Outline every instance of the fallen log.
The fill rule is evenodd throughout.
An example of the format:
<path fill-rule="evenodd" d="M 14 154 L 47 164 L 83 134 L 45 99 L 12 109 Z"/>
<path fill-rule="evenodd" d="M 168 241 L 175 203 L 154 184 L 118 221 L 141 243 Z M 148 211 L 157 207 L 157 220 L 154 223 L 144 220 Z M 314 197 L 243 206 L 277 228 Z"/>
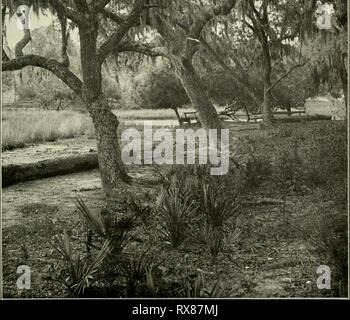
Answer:
<path fill-rule="evenodd" d="M 16 183 L 40 179 L 79 172 L 90 170 L 98 168 L 98 160 L 97 153 L 90 153 L 86 154 L 46 160 L 33 163 L 23 164 L 13 164 L 2 166 L 2 187 L 7 187 Z"/>

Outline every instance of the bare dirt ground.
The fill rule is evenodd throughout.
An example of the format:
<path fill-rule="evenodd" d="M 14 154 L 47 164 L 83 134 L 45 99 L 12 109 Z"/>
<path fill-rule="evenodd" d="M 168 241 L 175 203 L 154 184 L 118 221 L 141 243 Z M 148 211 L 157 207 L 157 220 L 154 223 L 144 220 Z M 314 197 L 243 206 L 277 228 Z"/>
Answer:
<path fill-rule="evenodd" d="M 2 152 L 2 165 L 17 164 L 26 164 L 46 160 L 55 159 L 63 156 L 67 157 L 71 155 L 78 155 L 95 151 L 96 153 L 96 143 L 94 139 L 90 139 L 83 137 L 79 137 L 79 138 L 60 140 L 53 142 L 47 142 L 43 144 L 38 144 L 27 146 L 24 148 L 18 148 L 13 150 Z"/>

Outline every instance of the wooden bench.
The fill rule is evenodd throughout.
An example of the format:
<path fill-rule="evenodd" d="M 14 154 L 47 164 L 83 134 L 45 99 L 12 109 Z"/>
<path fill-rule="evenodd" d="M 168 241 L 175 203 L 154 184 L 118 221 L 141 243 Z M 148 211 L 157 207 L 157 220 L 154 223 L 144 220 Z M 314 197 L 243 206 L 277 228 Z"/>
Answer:
<path fill-rule="evenodd" d="M 292 116 L 294 114 L 301 115 L 306 113 L 306 111 L 304 110 L 298 110 L 296 111 L 289 111 L 291 112 L 285 111 L 278 111 L 274 112 L 274 114 L 279 115 L 288 115 Z"/>
<path fill-rule="evenodd" d="M 184 117 L 179 119 L 180 124 L 182 124 L 186 123 L 191 124 L 192 122 L 192 120 L 198 123 L 200 123 L 200 122 L 197 116 L 197 112 L 185 112 L 184 115 Z"/>
<path fill-rule="evenodd" d="M 236 114 L 239 110 L 244 110 L 246 114 L 247 118 L 247 122 L 249 122 L 250 118 L 249 112 L 245 106 L 234 107 L 233 105 L 228 105 L 225 109 L 225 110 L 219 113 L 219 116 L 226 116 L 230 117 L 233 120 L 240 120 Z"/>
<path fill-rule="evenodd" d="M 263 118 L 262 114 L 260 113 L 252 113 L 254 114 L 250 114 L 248 122 L 251 121 L 257 122 L 258 120 L 262 120 Z"/>

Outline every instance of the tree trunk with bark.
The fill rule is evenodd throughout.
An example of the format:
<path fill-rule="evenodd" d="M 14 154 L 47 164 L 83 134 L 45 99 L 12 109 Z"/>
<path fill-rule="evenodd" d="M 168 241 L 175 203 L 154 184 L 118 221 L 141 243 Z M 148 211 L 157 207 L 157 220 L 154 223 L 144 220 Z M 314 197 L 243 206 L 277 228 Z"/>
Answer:
<path fill-rule="evenodd" d="M 340 70 L 339 71 L 344 95 L 344 99 L 346 111 L 346 117 L 348 117 L 348 74 L 346 68 L 345 67 Z"/>
<path fill-rule="evenodd" d="M 118 131 L 119 122 L 115 114 L 113 114 L 107 101 L 103 96 L 100 96 L 93 104 L 89 105 L 89 112 L 92 118 L 95 130 L 97 145 L 99 166 L 103 188 L 108 196 L 112 196 L 114 190 L 119 186 L 120 188 L 120 182 L 130 182 L 130 178 L 127 173 L 123 162 L 122 162 L 119 142 Z"/>
<path fill-rule="evenodd" d="M 272 97 L 270 89 L 269 91 L 267 85 L 265 85 L 264 88 L 264 99 L 262 109 L 262 114 L 264 126 L 270 126 L 273 124 L 274 120 L 271 103 L 272 105 Z"/>
<path fill-rule="evenodd" d="M 173 58 L 172 61 L 174 67 L 177 75 L 180 79 L 183 86 L 192 104 L 197 112 L 198 118 L 204 128 L 209 129 L 220 129 L 222 125 L 215 108 L 209 98 L 205 90 L 200 81 L 199 77 L 196 72 L 190 60 L 186 60 L 185 58 Z"/>
<path fill-rule="evenodd" d="M 343 92 L 346 111 L 346 119 L 348 115 L 348 73 L 344 62 L 344 58 L 342 56 L 340 52 L 337 61 L 337 66 L 338 72 L 342 85 Z"/>
<path fill-rule="evenodd" d="M 129 182 L 130 178 L 127 174 L 125 167 L 122 161 L 117 131 L 119 122 L 116 116 L 112 112 L 107 100 L 103 97 L 102 90 L 102 78 L 101 71 L 102 67 L 98 58 L 97 51 L 97 21 L 91 29 L 83 28 L 79 29 L 81 49 L 81 60 L 83 79 L 82 99 L 86 104 L 94 125 L 97 143 L 99 166 L 103 188 L 107 196 L 113 196 L 115 189 L 119 186 L 121 181 L 125 182 Z"/>
<path fill-rule="evenodd" d="M 272 92 L 271 74 L 272 70 L 270 49 L 269 49 L 267 37 L 263 35 L 262 48 L 263 46 L 264 64 L 264 99 L 262 107 L 262 112 L 263 122 L 265 126 L 270 126 L 273 124 L 274 120 L 272 109 Z"/>

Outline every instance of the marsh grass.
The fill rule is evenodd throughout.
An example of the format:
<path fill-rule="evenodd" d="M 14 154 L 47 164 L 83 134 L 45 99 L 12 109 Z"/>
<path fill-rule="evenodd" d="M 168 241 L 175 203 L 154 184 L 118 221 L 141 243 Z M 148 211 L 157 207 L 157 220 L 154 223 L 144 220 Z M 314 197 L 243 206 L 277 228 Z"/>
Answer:
<path fill-rule="evenodd" d="M 174 111 L 171 109 L 165 109 L 161 110 L 153 109 L 141 109 L 139 110 L 115 110 L 114 112 L 118 117 L 121 120 L 174 120 L 176 119 L 176 115 Z M 179 109 L 180 114 L 187 111 L 189 111 L 185 109 Z"/>
<path fill-rule="evenodd" d="M 90 138 L 94 136 L 94 131 L 92 123 L 88 116 L 88 115 L 72 111 L 63 111 L 59 112 L 55 111 L 43 111 L 23 110 L 19 111 L 9 110 L 4 110 L 2 116 L 2 146 L 3 150 L 6 150 L 25 146 L 26 144 L 46 142 L 49 141 L 55 141 L 59 139 L 63 139 L 72 138 L 84 135 L 88 136 Z"/>
<path fill-rule="evenodd" d="M 89 139 L 94 137 L 94 130 L 92 122 L 88 114 L 70 110 L 61 111 L 47 110 L 40 110 L 33 108 L 31 109 L 4 109 L 2 113 L 2 150 L 9 150 L 23 147 L 28 144 L 48 142 L 64 139 L 73 138 L 86 135 Z M 126 129 L 123 121 L 132 120 L 172 120 L 177 119 L 174 111 L 170 109 L 162 110 L 147 109 L 147 110 L 142 109 L 140 110 L 115 110 L 114 112 L 121 121 L 119 130 Z M 144 127 L 136 124 L 133 126 L 141 128 Z M 183 109 L 180 113 L 184 112 L 188 109 Z"/>

